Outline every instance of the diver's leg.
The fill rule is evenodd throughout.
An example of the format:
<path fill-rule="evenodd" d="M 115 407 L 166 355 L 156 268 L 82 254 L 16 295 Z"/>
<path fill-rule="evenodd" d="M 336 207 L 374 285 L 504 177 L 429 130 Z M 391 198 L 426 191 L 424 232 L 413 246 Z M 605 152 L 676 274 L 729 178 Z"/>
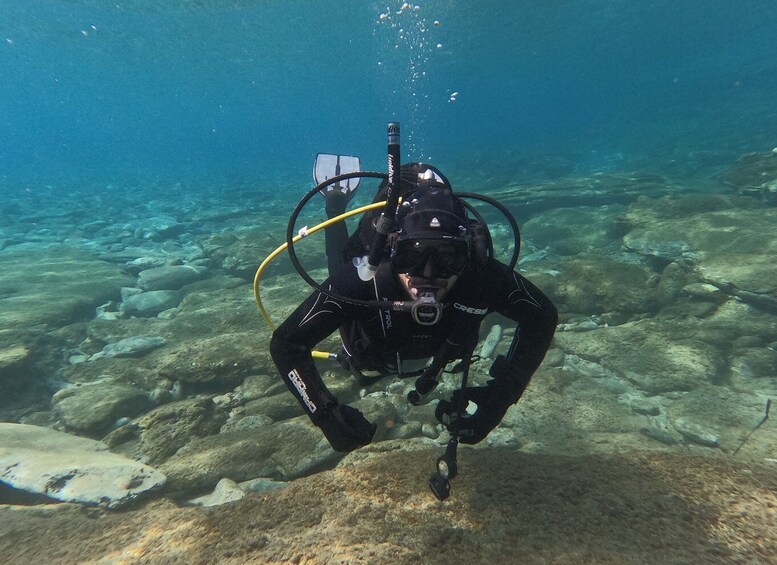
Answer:
<path fill-rule="evenodd" d="M 343 253 L 348 241 L 348 230 L 345 222 L 341 221 L 325 228 L 325 241 L 328 269 L 330 275 L 334 274 L 344 263 Z M 330 219 L 339 215 L 345 212 L 349 200 L 348 196 L 339 190 L 330 190 L 325 197 L 325 210 L 328 218 Z"/>

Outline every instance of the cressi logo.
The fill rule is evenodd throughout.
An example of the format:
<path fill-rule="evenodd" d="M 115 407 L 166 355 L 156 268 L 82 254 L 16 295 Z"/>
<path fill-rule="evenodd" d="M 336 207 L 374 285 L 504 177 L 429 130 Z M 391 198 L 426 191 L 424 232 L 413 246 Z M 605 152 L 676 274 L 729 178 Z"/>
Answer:
<path fill-rule="evenodd" d="M 456 302 L 453 305 L 455 309 L 462 311 L 469 314 L 478 315 L 484 315 L 488 313 L 488 308 L 479 308 L 469 307 L 460 303 Z"/>

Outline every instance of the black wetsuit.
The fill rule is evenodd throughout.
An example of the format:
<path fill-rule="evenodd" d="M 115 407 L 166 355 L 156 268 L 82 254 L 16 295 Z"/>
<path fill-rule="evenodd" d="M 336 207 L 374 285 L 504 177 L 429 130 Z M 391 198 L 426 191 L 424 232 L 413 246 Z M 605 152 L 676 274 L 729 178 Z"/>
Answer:
<path fill-rule="evenodd" d="M 490 374 L 504 384 L 505 408 L 518 399 L 549 348 L 557 323 L 557 311 L 551 301 L 527 279 L 496 260 L 488 259 L 485 265 L 464 272 L 445 298 L 442 319 L 434 326 L 421 326 L 413 320 L 410 313 L 352 305 L 335 299 L 317 291 L 298 307 L 274 333 L 271 342 L 271 353 L 284 381 L 314 422 L 338 402 L 327 390 L 311 357 L 311 348 L 340 328 L 345 349 L 354 365 L 360 369 L 396 368 L 397 353 L 401 361 L 436 357 L 447 342 L 447 357 L 452 359 L 471 352 L 476 343 L 480 324 L 487 313 L 497 312 L 516 322 L 517 328 L 507 355 L 499 357 Z M 362 300 L 406 300 L 406 295 L 388 261 L 383 261 L 372 281 L 363 282 L 352 265 L 341 266 L 322 286 L 342 295 Z"/>

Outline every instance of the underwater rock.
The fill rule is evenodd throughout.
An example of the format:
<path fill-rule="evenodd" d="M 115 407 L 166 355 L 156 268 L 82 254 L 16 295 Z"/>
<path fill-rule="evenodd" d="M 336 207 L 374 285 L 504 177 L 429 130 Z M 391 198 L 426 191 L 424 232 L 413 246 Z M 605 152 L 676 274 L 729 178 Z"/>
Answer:
<path fill-rule="evenodd" d="M 522 243 L 522 251 L 519 265 L 545 258 L 549 255 L 559 255 L 568 257 L 590 253 L 613 255 L 619 252 L 620 245 L 619 238 L 613 235 L 620 217 L 626 207 L 619 205 L 597 207 L 563 207 L 553 210 L 544 211 L 528 220 L 521 228 L 521 232 L 532 239 Z"/>
<path fill-rule="evenodd" d="M 557 332 L 554 338 L 556 345 L 564 350 L 568 357 L 574 355 L 600 364 L 606 369 L 631 382 L 648 395 L 653 395 L 668 391 L 684 391 L 691 390 L 715 378 L 724 363 L 721 354 L 715 345 L 695 335 L 700 331 L 691 323 L 685 330 L 677 321 L 643 320 L 581 333 L 577 332 Z"/>
<path fill-rule="evenodd" d="M 137 220 L 127 225 L 126 227 L 134 230 L 135 238 L 142 240 L 160 240 L 162 236 L 167 237 L 181 233 L 186 230 L 186 224 L 179 223 L 174 217 L 165 214 L 161 214 L 152 217 L 144 218 L 141 220 Z"/>
<path fill-rule="evenodd" d="M 601 173 L 590 177 L 568 178 L 545 182 L 522 185 L 512 184 L 500 189 L 489 191 L 489 196 L 498 200 L 504 205 L 513 210 L 520 211 L 520 216 L 529 216 L 543 211 L 563 208 L 576 209 L 609 205 L 630 203 L 645 195 L 658 196 L 677 192 L 678 188 L 661 176 L 652 174 L 634 173 Z"/>
<path fill-rule="evenodd" d="M 603 326 L 598 318 L 592 316 L 588 319 L 577 322 L 559 324 L 557 328 L 558 331 L 572 331 L 581 332 L 595 330 Z"/>
<path fill-rule="evenodd" d="M 640 428 L 640 433 L 648 437 L 666 445 L 675 445 L 678 443 L 678 439 L 668 430 L 663 426 L 655 426 L 651 425 Z"/>
<path fill-rule="evenodd" d="M 674 306 L 678 298 L 682 297 L 683 288 L 696 279 L 696 275 L 691 273 L 691 269 L 687 266 L 687 262 L 671 262 L 663 268 L 656 289 L 656 297 L 659 304 L 662 307 L 669 305 Z"/>
<path fill-rule="evenodd" d="M 94 317 L 96 307 L 119 297 L 121 287 L 131 283 L 132 279 L 122 274 L 117 266 L 96 259 L 92 254 L 66 247 L 55 246 L 47 249 L 33 249 L 22 252 L 8 251 L 3 253 L 0 277 L 0 330 L 10 328 L 27 328 L 44 325 L 50 328 L 58 328 L 74 322 Z"/>
<path fill-rule="evenodd" d="M 749 434 L 765 414 L 765 406 L 768 396 L 758 393 L 758 380 L 736 380 L 738 390 L 733 390 L 728 386 L 705 385 L 682 396 L 667 406 L 667 414 L 676 429 L 685 422 L 691 422 L 699 431 L 694 431 L 693 426 L 685 426 L 692 433 L 698 433 L 701 437 L 708 436 L 706 442 L 711 443 L 714 436 L 722 450 L 730 452 Z M 762 428 L 751 437 L 745 448 L 749 456 L 758 456 L 767 457 L 774 453 L 774 436 Z"/>
<path fill-rule="evenodd" d="M 719 443 L 718 434 L 706 429 L 700 425 L 689 421 L 684 418 L 678 418 L 672 423 L 679 433 L 689 441 L 707 447 L 718 447 Z"/>
<path fill-rule="evenodd" d="M 762 196 L 772 198 L 777 195 L 770 187 L 777 179 L 777 153 L 772 151 L 761 153 L 753 153 L 743 156 L 724 172 L 721 178 L 726 185 L 739 189 L 741 194 Z"/>
<path fill-rule="evenodd" d="M 243 380 L 243 382 L 234 389 L 235 396 L 240 400 L 242 404 L 257 398 L 261 398 L 268 394 L 268 389 L 273 386 L 279 384 L 280 380 L 278 376 L 266 374 L 250 375 Z"/>
<path fill-rule="evenodd" d="M 589 360 L 584 359 L 574 354 L 567 354 L 564 358 L 564 369 L 572 371 L 585 376 L 598 379 L 601 378 L 612 378 L 617 377 L 616 373 L 607 369 L 600 364 Z"/>
<path fill-rule="evenodd" d="M 228 421 L 223 425 L 219 431 L 221 433 L 236 430 L 249 430 L 262 428 L 273 424 L 276 421 L 270 417 L 263 414 L 251 415 L 243 415 L 241 409 L 230 413 Z"/>
<path fill-rule="evenodd" d="M 673 262 L 694 256 L 687 242 L 682 240 L 675 240 L 663 241 L 652 239 L 648 236 L 643 234 L 627 234 L 623 239 L 623 243 L 627 250 L 636 252 L 642 255 L 655 257 L 669 262 Z"/>
<path fill-rule="evenodd" d="M 165 266 L 170 261 L 167 258 L 158 256 L 144 256 L 128 261 L 124 265 L 124 271 L 129 274 L 137 276 L 142 271 Z"/>
<path fill-rule="evenodd" d="M 777 399 L 777 351 L 769 347 L 741 347 L 736 350 L 730 361 L 732 385 L 739 390 L 746 390 L 766 395 Z"/>
<path fill-rule="evenodd" d="M 265 492 L 286 486 L 289 483 L 281 481 L 277 481 L 267 478 L 257 478 L 239 483 L 239 487 L 246 492 Z"/>
<path fill-rule="evenodd" d="M 259 354 L 256 334 L 248 332 L 242 333 L 227 333 L 199 339 L 192 338 L 182 342 L 178 340 L 154 360 L 154 368 L 161 377 L 183 382 L 197 387 L 215 385 L 226 387 L 234 387 L 241 383 L 246 376 L 255 373 L 257 367 L 267 366 L 268 360 Z M 223 317 L 215 323 L 224 323 Z M 207 328 L 199 328 L 200 332 Z"/>
<path fill-rule="evenodd" d="M 683 287 L 682 291 L 689 296 L 701 300 L 707 300 L 712 302 L 721 303 L 730 298 L 716 286 L 709 283 L 693 283 Z"/>
<path fill-rule="evenodd" d="M 750 303 L 763 308 L 769 311 L 777 312 L 777 289 L 772 291 L 769 293 L 751 292 L 744 290 L 736 290 L 736 296 L 744 302 Z"/>
<path fill-rule="evenodd" d="M 167 487 L 175 491 L 198 490 L 214 487 L 222 477 L 229 477 L 237 481 L 244 481 L 258 477 L 265 477 L 285 481 L 304 476 L 314 470 L 333 466 L 343 455 L 333 451 L 319 430 L 309 420 L 306 416 L 278 423 L 261 429 L 237 430 L 193 440 L 179 450 L 159 468 L 168 478 Z"/>
<path fill-rule="evenodd" d="M 772 235 L 777 221 L 777 208 L 754 204 L 748 199 L 730 197 L 726 200 L 712 199 L 717 201 L 708 212 L 696 198 L 681 198 L 665 202 L 663 207 L 657 203 L 651 208 L 646 201 L 630 208 L 629 214 L 636 226 L 624 239 L 624 244 L 636 249 L 643 245 L 664 250 L 674 248 L 684 257 L 678 263 L 685 264 L 692 261 L 696 267 L 695 280 L 686 279 L 683 286 L 700 282 L 714 285 L 727 294 L 742 293 L 741 298 L 770 309 L 777 301 L 777 286 L 774 281 L 774 258 L 777 254 L 777 239 Z M 679 242 L 685 242 L 694 253 L 685 252 Z M 721 203 L 727 203 L 727 207 L 719 209 Z"/>
<path fill-rule="evenodd" d="M 228 418 L 226 413 L 216 407 L 211 400 L 204 398 L 192 398 L 169 403 L 151 410 L 132 423 L 109 434 L 103 440 L 111 449 L 156 466 L 164 462 L 179 449 L 194 439 L 217 434 Z"/>
<path fill-rule="evenodd" d="M 556 267 L 563 272 L 563 276 L 546 276 L 542 273 L 530 274 L 529 278 L 547 294 L 552 297 L 559 310 L 570 315 L 589 316 L 612 312 L 616 312 L 627 319 L 634 316 L 642 317 L 644 313 L 658 310 L 653 279 L 655 274 L 644 265 L 626 263 L 603 256 L 581 255 L 564 261 Z"/>
<path fill-rule="evenodd" d="M 216 265 L 227 273 L 238 276 L 246 280 L 251 280 L 263 257 L 268 256 L 278 244 L 272 234 L 266 229 L 256 229 L 243 231 L 238 234 L 230 233 L 218 233 L 201 242 L 202 249 L 213 261 Z M 289 265 L 285 262 L 277 264 L 284 264 L 288 270 Z"/>
<path fill-rule="evenodd" d="M 186 285 L 204 278 L 207 274 L 208 270 L 203 267 L 197 267 L 185 265 L 179 265 L 177 266 L 165 266 L 144 270 L 139 273 L 137 287 L 145 291 L 174 290 L 178 290 Z"/>
<path fill-rule="evenodd" d="M 134 336 L 106 345 L 103 350 L 90 357 L 91 361 L 101 358 L 108 358 L 117 357 L 121 358 L 134 357 L 138 357 L 148 352 L 158 348 L 164 346 L 166 342 L 164 338 L 155 336 Z"/>
<path fill-rule="evenodd" d="M 651 416 L 657 416 L 662 412 L 659 404 L 653 400 L 641 398 L 632 398 L 629 403 L 629 404 L 633 411 L 639 414 Z"/>
<path fill-rule="evenodd" d="M 162 487 L 165 481 L 163 474 L 146 465 L 109 452 L 103 443 L 40 427 L 21 424 L 0 423 L 0 477 L 3 482 L 15 488 L 63 501 L 100 505 L 109 508 L 118 508 Z"/>
<path fill-rule="evenodd" d="M 155 316 L 161 312 L 178 306 L 182 298 L 181 292 L 173 290 L 156 290 L 141 293 L 129 296 L 121 303 L 120 310 L 125 313 L 132 316 L 149 317 Z"/>
<path fill-rule="evenodd" d="M 52 410 L 67 431 L 95 438 L 102 437 L 121 417 L 134 417 L 149 407 L 150 401 L 148 395 L 143 391 L 127 385 L 102 382 L 59 390 L 52 399 Z"/>
<path fill-rule="evenodd" d="M 494 324 L 482 344 L 479 354 L 481 358 L 490 358 L 497 346 L 502 335 L 502 328 L 499 324 Z"/>
<path fill-rule="evenodd" d="M 264 219 L 262 228 L 243 230 L 236 234 L 222 233 L 216 234 L 201 243 L 204 252 L 220 269 L 229 274 L 237 276 L 247 281 L 253 280 L 254 274 L 264 258 L 270 255 L 283 241 L 278 238 L 285 233 L 287 219 L 283 218 L 275 227 Z M 323 247 L 323 238 L 311 237 L 293 247 L 301 263 L 310 271 L 319 268 L 325 267 L 325 253 Z M 289 261 L 276 260 L 268 265 L 265 277 L 269 274 L 276 275 L 296 272 Z"/>
<path fill-rule="evenodd" d="M 486 444 L 490 447 L 504 447 L 519 448 L 521 447 L 521 443 L 513 430 L 501 427 L 497 427 L 489 433 L 486 439 Z"/>
<path fill-rule="evenodd" d="M 245 493 L 236 482 L 228 478 L 223 478 L 217 484 L 213 492 L 207 495 L 195 498 L 187 502 L 192 505 L 208 507 L 221 505 L 240 500 L 245 497 Z"/>
<path fill-rule="evenodd" d="M 26 347 L 22 345 L 0 348 L 0 382 L 12 380 L 19 376 L 17 372 L 26 365 L 30 356 L 30 350 Z"/>
<path fill-rule="evenodd" d="M 246 416 L 257 415 L 262 415 L 272 419 L 274 421 L 281 421 L 290 419 L 305 414 L 295 397 L 286 391 L 283 391 L 277 394 L 267 397 L 251 400 L 244 405 L 244 413 Z"/>

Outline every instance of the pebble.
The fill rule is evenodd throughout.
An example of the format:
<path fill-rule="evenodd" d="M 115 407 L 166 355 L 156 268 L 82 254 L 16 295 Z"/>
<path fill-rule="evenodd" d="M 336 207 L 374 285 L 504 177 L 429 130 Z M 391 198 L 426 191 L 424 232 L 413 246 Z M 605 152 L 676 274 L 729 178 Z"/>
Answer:
<path fill-rule="evenodd" d="M 709 300 L 717 302 L 721 302 L 726 300 L 729 297 L 723 293 L 721 289 L 709 283 L 693 283 L 683 287 L 682 290 L 691 297 L 704 300 Z"/>
<path fill-rule="evenodd" d="M 243 491 L 235 481 L 227 478 L 223 478 L 217 484 L 214 490 L 211 494 L 196 498 L 189 501 L 190 504 L 202 506 L 206 507 L 215 506 L 237 501 L 241 499 L 245 496 L 245 491 Z"/>
<path fill-rule="evenodd" d="M 660 415 L 661 409 L 653 400 L 636 398 L 631 400 L 630 406 L 634 412 L 645 415 L 654 416 Z"/>
<path fill-rule="evenodd" d="M 436 439 L 440 434 L 436 426 L 425 422 L 422 426 L 421 432 L 423 436 L 432 439 Z"/>
<path fill-rule="evenodd" d="M 489 332 L 483 343 L 479 354 L 481 358 L 490 358 L 493 354 L 502 336 L 502 327 L 496 323 Z"/>

